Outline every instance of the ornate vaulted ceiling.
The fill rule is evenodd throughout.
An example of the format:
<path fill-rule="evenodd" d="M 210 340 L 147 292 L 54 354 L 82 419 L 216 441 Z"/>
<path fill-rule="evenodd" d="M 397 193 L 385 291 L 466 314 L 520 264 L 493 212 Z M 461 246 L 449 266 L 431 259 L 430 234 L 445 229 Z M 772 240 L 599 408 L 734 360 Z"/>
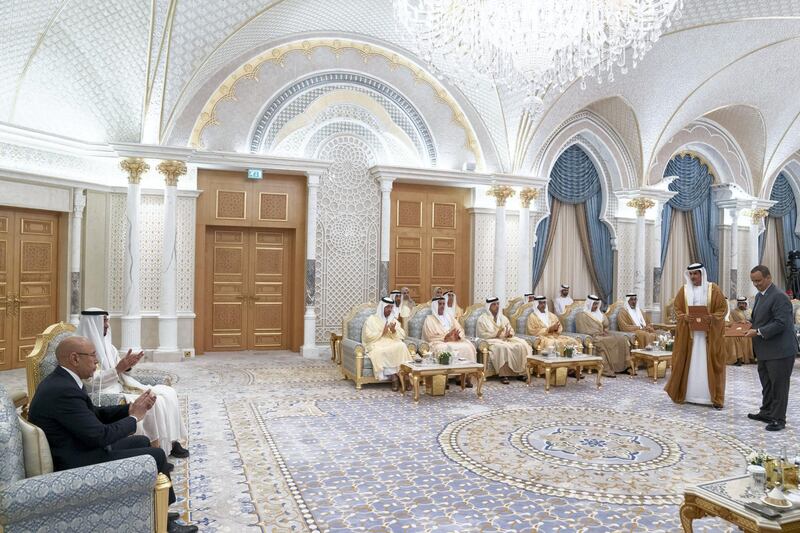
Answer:
<path fill-rule="evenodd" d="M 0 4 L 2 50 L 0 57 L 0 121 L 88 141 L 113 142 L 183 143 L 189 134 L 181 130 L 180 117 L 205 102 L 227 76 L 256 54 L 288 41 L 316 37 L 354 39 L 382 46 L 421 64 L 410 37 L 395 23 L 390 0 L 35 0 L 8 0 Z M 449 72 L 447 86 L 474 125 L 492 171 L 527 172 L 547 139 L 570 115 L 587 108 L 618 130 L 641 177 L 657 164 L 659 152 L 683 128 L 702 117 L 720 124 L 743 149 L 754 184 L 776 173 L 800 146 L 800 101 L 795 97 L 800 81 L 800 0 L 685 0 L 682 18 L 666 33 L 637 68 L 608 85 L 591 82 L 585 91 L 574 85 L 562 93 L 548 96 L 544 111 L 528 120 L 522 118 L 517 95 L 503 94 L 487 81 L 476 81 L 469 73 Z"/>

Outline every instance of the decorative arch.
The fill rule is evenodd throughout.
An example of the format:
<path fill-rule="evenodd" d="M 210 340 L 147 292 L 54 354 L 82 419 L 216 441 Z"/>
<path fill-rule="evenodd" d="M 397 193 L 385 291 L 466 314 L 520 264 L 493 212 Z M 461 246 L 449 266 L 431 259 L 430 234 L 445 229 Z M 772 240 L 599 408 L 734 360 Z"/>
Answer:
<path fill-rule="evenodd" d="M 369 132 L 366 136 L 378 138 L 384 154 L 414 154 L 412 161 L 392 161 L 401 164 L 435 165 L 437 160 L 436 144 L 429 126 L 419 111 L 401 92 L 379 79 L 357 72 L 332 71 L 312 74 L 298 80 L 268 101 L 252 129 L 249 144 L 250 153 L 272 153 L 283 144 L 285 152 L 288 138 L 298 144 L 293 153 L 285 154 L 312 157 L 322 139 L 308 143 L 326 129 L 331 130 L 336 123 L 343 127 L 357 128 Z"/>
<path fill-rule="evenodd" d="M 665 177 L 664 173 L 668 164 L 676 155 L 691 154 L 701 159 L 712 169 L 717 183 L 733 183 L 749 194 L 754 195 L 753 181 L 751 171 L 743 152 L 741 148 L 729 132 L 708 118 L 700 118 L 689 124 L 677 134 L 662 148 L 648 173 L 649 177 L 648 181 L 649 185 L 655 185 Z"/>
<path fill-rule="evenodd" d="M 314 37 L 274 46 L 254 56 L 238 67 L 220 83 L 197 114 L 187 140 L 189 146 L 202 147 L 207 132 L 219 127 L 233 116 L 240 123 L 244 116 L 235 110 L 261 79 L 270 80 L 269 73 L 282 68 L 299 58 L 307 59 L 308 71 L 315 73 L 304 78 L 307 83 L 324 83 L 327 76 L 352 76 L 351 82 L 392 99 L 418 126 L 427 121 L 428 126 L 419 128 L 421 136 L 427 137 L 424 144 L 434 143 L 435 130 L 448 132 L 449 143 L 447 164 L 460 166 L 467 159 L 473 159 L 480 170 L 486 167 L 483 151 L 477 135 L 464 110 L 449 91 L 439 81 L 417 64 L 397 52 L 381 46 L 354 40 Z M 362 77 L 357 79 L 352 69 L 348 73 L 346 65 L 338 74 L 325 70 L 333 61 L 351 66 L 373 64 L 377 66 L 373 70 L 381 70 L 387 73 L 402 73 L 408 87 L 419 93 L 413 98 L 363 69 L 356 67 Z M 284 104 L 292 98 L 291 90 L 308 90 L 292 81 L 289 86 L 272 91 L 268 105 L 258 112 L 258 120 L 270 121 L 270 106 L 274 105 L 273 112 Z M 256 134 L 237 144 L 236 149 L 252 149 L 250 142 L 258 136 L 257 124 L 251 132 Z M 442 153 L 441 146 L 435 144 L 438 162 Z M 408 106 L 413 99 L 418 106 Z M 321 70 L 314 65 L 325 65 Z M 256 113 L 251 110 L 248 119 Z M 461 153 L 471 153 L 469 158 Z M 425 120 L 419 121 L 424 114 Z"/>

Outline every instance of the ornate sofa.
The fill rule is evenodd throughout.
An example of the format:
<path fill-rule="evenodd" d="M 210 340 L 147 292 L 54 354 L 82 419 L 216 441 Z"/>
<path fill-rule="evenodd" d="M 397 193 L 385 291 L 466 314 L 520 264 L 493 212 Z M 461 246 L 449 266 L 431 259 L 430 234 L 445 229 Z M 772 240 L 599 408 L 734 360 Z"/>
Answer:
<path fill-rule="evenodd" d="M 425 355 L 430 352 L 430 348 L 426 342 L 422 339 L 422 330 L 425 319 L 432 313 L 430 305 L 421 304 L 414 307 L 406 322 L 406 342 L 417 346 L 417 353 Z"/>
<path fill-rule="evenodd" d="M 606 312 L 606 315 L 609 320 L 609 331 L 615 334 L 623 335 L 627 337 L 632 347 L 636 344 L 636 335 L 632 332 L 623 332 L 618 329 L 617 317 L 620 311 L 624 309 L 624 300 L 619 300 L 610 305 Z"/>
<path fill-rule="evenodd" d="M 558 318 L 561 320 L 563 328 L 563 335 L 569 336 L 580 340 L 583 344 L 586 353 L 593 354 L 593 346 L 590 335 L 577 333 L 576 331 L 575 320 L 577 313 L 583 309 L 584 304 L 584 300 L 578 301 L 576 300 L 566 308 L 564 313 Z"/>
<path fill-rule="evenodd" d="M 511 321 L 513 327 L 513 318 L 519 308 L 523 305 L 524 301 L 524 297 L 520 296 L 509 300 L 506 307 L 502 311 L 505 316 Z"/>
<path fill-rule="evenodd" d="M 26 359 L 26 372 L 28 392 L 28 396 L 32 399 L 39 384 L 46 376 L 56 368 L 57 364 L 55 356 L 55 350 L 59 342 L 67 337 L 75 335 L 75 326 L 61 322 L 49 326 L 43 333 L 38 335 L 33 349 Z M 173 380 L 167 373 L 152 371 L 143 372 L 132 371 L 130 375 L 142 384 L 151 386 L 160 384 L 171 385 Z M 102 394 L 92 393 L 92 401 L 98 406 L 118 404 L 124 402 L 123 394 Z M 91 385 L 86 386 L 91 392 Z"/>
<path fill-rule="evenodd" d="M 461 318 L 460 322 L 464 330 L 466 339 L 470 340 L 475 346 L 477 353 L 478 361 L 484 365 L 485 376 L 488 377 L 497 373 L 491 364 L 490 358 L 488 357 L 489 351 L 489 344 L 484 340 L 477 337 L 476 332 L 476 326 L 478 318 L 486 312 L 485 304 L 481 303 L 470 305 L 464 312 L 464 316 Z"/>
<path fill-rule="evenodd" d="M 363 326 L 367 318 L 376 312 L 377 303 L 366 303 L 354 307 L 348 315 L 344 318 L 342 328 L 342 337 L 337 347 L 340 351 L 341 369 L 344 378 L 354 381 L 356 389 L 360 390 L 363 384 L 376 383 L 382 381 L 375 377 L 371 361 L 367 355 L 361 339 Z M 406 338 L 405 342 L 411 354 L 415 354 L 417 350 L 417 345 Z"/>
<path fill-rule="evenodd" d="M 535 308 L 537 302 L 527 302 L 515 308 L 516 309 L 510 320 L 516 336 L 528 342 L 536 353 L 538 342 L 536 336 L 530 335 L 527 334 L 527 320 L 530 314 Z"/>
<path fill-rule="evenodd" d="M 149 456 L 141 456 L 58 472 L 54 472 L 47 440 L 42 430 L 21 418 L 4 387 L 0 385 L 0 501 L 0 531 L 7 533 L 35 531 L 62 532 L 85 531 L 166 531 L 167 523 L 169 480 L 162 474 L 158 474 L 155 461 Z"/>

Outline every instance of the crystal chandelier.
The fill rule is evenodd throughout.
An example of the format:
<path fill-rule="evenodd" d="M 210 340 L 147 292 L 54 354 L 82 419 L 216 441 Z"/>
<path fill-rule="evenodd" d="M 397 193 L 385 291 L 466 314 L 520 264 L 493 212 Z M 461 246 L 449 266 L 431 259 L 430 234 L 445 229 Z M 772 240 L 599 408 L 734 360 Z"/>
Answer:
<path fill-rule="evenodd" d="M 679 18 L 683 0 L 394 0 L 397 16 L 416 41 L 422 58 L 440 74 L 450 78 L 469 79 L 469 74 L 476 72 L 513 91 L 523 91 L 531 108 L 537 109 L 548 90 L 561 90 L 579 78 L 584 89 L 586 77 L 596 76 L 600 84 L 605 79 L 613 82 L 615 66 L 624 75 L 629 64 L 634 68 L 673 20 Z"/>

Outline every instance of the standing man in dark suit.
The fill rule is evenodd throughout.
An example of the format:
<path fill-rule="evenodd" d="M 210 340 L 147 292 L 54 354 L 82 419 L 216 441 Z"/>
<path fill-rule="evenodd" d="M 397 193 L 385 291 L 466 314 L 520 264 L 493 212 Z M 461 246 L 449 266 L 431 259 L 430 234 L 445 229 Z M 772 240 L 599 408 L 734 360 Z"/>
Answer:
<path fill-rule="evenodd" d="M 129 404 L 100 407 L 94 405 L 82 381 L 92 377 L 97 363 L 94 345 L 86 337 L 72 336 L 61 341 L 55 350 L 59 366 L 40 383 L 35 392 L 29 411 L 29 421 L 42 429 L 46 436 L 52 456 L 55 470 L 64 470 L 141 455 L 149 455 L 154 458 L 159 472 L 168 476 L 172 466 L 162 449 L 151 447 L 148 436 L 133 435 L 139 422 L 156 401 L 156 395 L 150 391 L 146 391 Z M 170 513 L 167 531 L 174 532 L 191 533 L 198 530 L 195 525 L 182 525 L 177 523 L 178 513 Z M 169 504 L 175 503 L 174 490 L 169 488 Z"/>
<path fill-rule="evenodd" d="M 791 303 L 787 295 L 780 291 L 772 284 L 771 274 L 767 266 L 759 265 L 752 269 L 750 274 L 751 280 L 758 291 L 756 295 L 751 317 L 752 327 L 745 335 L 753 339 L 753 350 L 758 362 L 758 372 L 762 387 L 762 404 L 758 413 L 747 414 L 749 419 L 767 422 L 766 431 L 779 431 L 785 428 L 785 418 L 788 401 L 790 378 L 798 348 L 794 330 L 794 323 Z"/>

